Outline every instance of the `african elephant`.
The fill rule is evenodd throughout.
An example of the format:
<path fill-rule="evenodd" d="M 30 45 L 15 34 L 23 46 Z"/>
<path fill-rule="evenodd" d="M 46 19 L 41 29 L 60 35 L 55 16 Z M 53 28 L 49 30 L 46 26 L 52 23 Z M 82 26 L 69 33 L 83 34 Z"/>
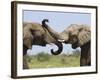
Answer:
<path fill-rule="evenodd" d="M 80 62 L 80 66 L 87 66 L 91 65 L 91 53 L 90 55 L 91 51 L 90 53 L 91 47 L 91 33 L 90 26 L 86 25 L 82 25 L 72 24 L 66 29 L 62 32 L 60 33 L 57 32 L 52 29 L 45 23 L 46 26 L 44 26 L 49 32 L 51 35 L 57 39 L 59 39 L 57 40 L 66 44 L 72 44 L 72 48 L 74 49 L 78 47 L 82 48 L 81 49 L 81 55 Z M 46 19 L 47 21 L 48 23 L 48 19 Z"/>
<path fill-rule="evenodd" d="M 46 46 L 46 44 L 54 43 L 54 44 L 58 46 L 58 50 L 54 52 L 52 48 L 51 51 L 51 53 L 55 55 L 60 54 L 62 52 L 63 48 L 63 46 L 61 42 L 60 42 L 49 33 L 47 29 L 43 27 L 45 22 L 45 19 L 44 21 L 43 19 L 42 24 L 38 23 L 23 23 L 23 57 L 24 55 L 23 62 L 24 60 L 23 64 L 23 68 L 26 69 L 28 69 L 29 68 L 27 62 L 25 58 L 27 53 L 27 50 L 32 48 L 32 45 L 35 45 Z"/>
<path fill-rule="evenodd" d="M 58 50 L 54 52 L 52 48 L 51 53 L 55 55 L 57 54 L 60 54 L 62 52 L 63 46 L 61 42 L 60 42 L 49 33 L 47 29 L 43 27 L 45 20 L 44 21 L 43 19 L 42 24 L 36 23 L 24 23 L 23 26 L 23 55 L 26 55 L 27 53 L 27 49 L 31 49 L 33 44 L 34 45 L 46 46 L 46 44 L 54 43 L 54 44 L 58 46 Z"/>
<path fill-rule="evenodd" d="M 63 34 L 62 38 L 63 42 L 67 44 L 67 43 L 72 44 L 72 48 L 75 49 L 78 47 L 82 48 L 81 49 L 80 65 L 81 66 L 90 66 L 91 64 L 91 31 L 90 26 L 86 25 L 83 25 L 71 24 L 68 28 L 61 33 L 62 36 Z M 65 35 L 67 36 L 64 36 Z"/>

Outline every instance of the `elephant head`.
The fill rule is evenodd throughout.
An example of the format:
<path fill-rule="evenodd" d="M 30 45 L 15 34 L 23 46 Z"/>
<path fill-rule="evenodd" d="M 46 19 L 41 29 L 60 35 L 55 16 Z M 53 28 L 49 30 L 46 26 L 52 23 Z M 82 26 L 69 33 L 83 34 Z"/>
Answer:
<path fill-rule="evenodd" d="M 67 43 L 72 44 L 72 48 L 74 48 L 74 49 L 78 47 L 80 47 L 87 43 L 91 40 L 91 33 L 90 26 L 86 25 L 83 25 L 71 24 L 68 28 L 61 33 L 62 37 L 61 35 L 61 41 L 62 39 L 64 43 Z"/>
<path fill-rule="evenodd" d="M 59 33 L 55 31 L 46 24 L 44 25 L 46 26 L 44 26 L 52 36 L 60 42 L 62 42 L 68 44 L 72 44 L 72 48 L 74 48 L 75 50 L 75 48 L 83 46 L 85 44 L 91 40 L 91 33 L 90 26 L 86 25 L 82 25 L 72 24 L 66 29 L 62 32 L 60 33 Z M 47 18 L 46 21 L 48 21 Z"/>
<path fill-rule="evenodd" d="M 24 54 L 22 55 L 26 55 L 26 53 L 27 49 L 31 49 L 33 44 L 34 45 L 46 46 L 46 44 L 50 44 L 53 43 L 58 46 L 58 50 L 54 52 L 52 48 L 51 53 L 55 55 L 56 55 L 61 53 L 63 48 L 62 43 L 58 41 L 57 40 L 57 39 L 50 34 L 47 29 L 43 27 L 43 23 L 42 25 L 38 23 L 24 23 L 23 26 L 23 52 Z M 46 22 L 44 21 L 46 20 L 42 21 L 42 23 Z"/>

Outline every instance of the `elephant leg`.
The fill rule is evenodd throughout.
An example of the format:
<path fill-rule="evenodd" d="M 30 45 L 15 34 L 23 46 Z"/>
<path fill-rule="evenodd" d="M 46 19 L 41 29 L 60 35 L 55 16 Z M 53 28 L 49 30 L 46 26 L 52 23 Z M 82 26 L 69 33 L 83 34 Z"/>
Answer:
<path fill-rule="evenodd" d="M 28 48 L 24 45 L 23 46 L 23 69 L 28 69 L 28 67 L 29 69 L 28 64 L 26 59 L 27 53 Z"/>
<path fill-rule="evenodd" d="M 88 65 L 89 66 L 91 66 L 91 62 L 89 60 Z"/>
<path fill-rule="evenodd" d="M 28 49 L 24 44 L 23 47 L 23 56 L 26 55 L 27 55 L 27 51 Z"/>
<path fill-rule="evenodd" d="M 91 64 L 91 59 L 89 54 L 89 56 L 85 54 L 85 57 L 82 52 L 80 60 L 80 66 L 90 66 Z M 88 53 L 87 52 L 87 54 L 88 54 Z"/>
<path fill-rule="evenodd" d="M 91 51 L 89 50 L 88 52 L 87 63 L 88 66 L 91 66 Z"/>
<path fill-rule="evenodd" d="M 88 65 L 87 62 L 87 53 L 85 49 L 83 48 L 81 48 L 81 53 L 80 62 L 80 66 L 87 66 Z"/>
<path fill-rule="evenodd" d="M 80 62 L 80 66 L 90 66 L 91 64 L 91 47 L 90 42 L 86 44 L 81 47 L 81 55 Z"/>
<path fill-rule="evenodd" d="M 91 66 L 91 58 L 89 58 L 87 62 L 88 66 Z"/>
<path fill-rule="evenodd" d="M 82 58 L 81 56 L 80 61 L 80 66 L 91 66 L 91 62 L 90 59 L 86 58 Z"/>
<path fill-rule="evenodd" d="M 81 57 L 80 60 L 80 66 L 86 66 L 87 64 L 87 60 L 86 59 Z"/>

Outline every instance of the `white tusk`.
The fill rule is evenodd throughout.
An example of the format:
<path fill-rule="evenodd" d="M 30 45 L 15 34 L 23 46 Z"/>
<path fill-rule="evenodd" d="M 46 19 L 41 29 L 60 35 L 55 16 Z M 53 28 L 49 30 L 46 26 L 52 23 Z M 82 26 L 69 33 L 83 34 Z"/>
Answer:
<path fill-rule="evenodd" d="M 50 43 L 50 45 L 55 45 L 52 43 Z"/>
<path fill-rule="evenodd" d="M 60 42 L 64 42 L 66 40 L 59 40 L 61 39 L 57 40 Z"/>

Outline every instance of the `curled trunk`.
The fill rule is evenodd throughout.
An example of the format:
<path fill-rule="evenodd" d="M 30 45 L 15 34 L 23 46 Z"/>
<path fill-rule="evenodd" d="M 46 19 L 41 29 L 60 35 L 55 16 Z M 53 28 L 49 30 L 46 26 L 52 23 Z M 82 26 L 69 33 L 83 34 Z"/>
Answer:
<path fill-rule="evenodd" d="M 57 51 L 53 51 L 53 49 L 51 49 L 51 53 L 54 55 L 57 55 L 61 53 L 63 49 L 63 47 L 62 43 L 58 42 L 54 43 L 58 46 L 58 50 Z"/>

